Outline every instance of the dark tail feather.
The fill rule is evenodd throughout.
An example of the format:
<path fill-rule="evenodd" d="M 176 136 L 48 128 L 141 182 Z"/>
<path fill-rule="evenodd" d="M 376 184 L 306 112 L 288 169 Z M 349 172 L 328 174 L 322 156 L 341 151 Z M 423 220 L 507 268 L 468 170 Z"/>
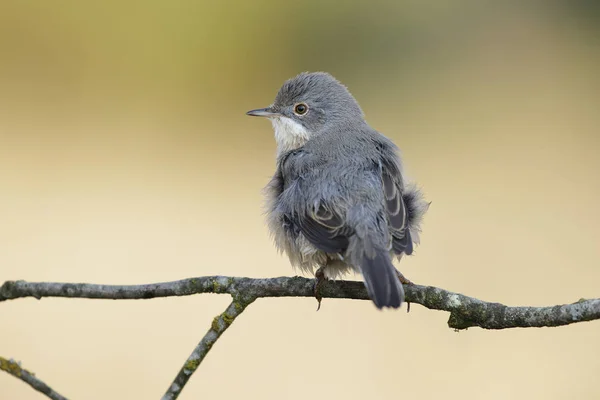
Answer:
<path fill-rule="evenodd" d="M 360 265 L 365 284 L 370 297 L 379 309 L 384 307 L 399 308 L 404 299 L 404 291 L 396 270 L 391 261 L 389 254 L 385 251 L 379 251 L 372 259 L 364 254 Z"/>

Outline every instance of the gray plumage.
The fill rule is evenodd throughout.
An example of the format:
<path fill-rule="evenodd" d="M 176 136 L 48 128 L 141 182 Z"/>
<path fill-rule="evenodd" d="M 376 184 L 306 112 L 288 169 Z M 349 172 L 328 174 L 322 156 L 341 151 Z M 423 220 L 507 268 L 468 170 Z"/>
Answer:
<path fill-rule="evenodd" d="M 392 260 L 413 253 L 413 245 L 419 242 L 419 224 L 428 206 L 417 189 L 405 183 L 396 146 L 387 138 L 366 124 L 361 108 L 347 89 L 328 73 L 303 73 L 285 82 L 279 91 L 273 104 L 267 108 L 250 111 L 249 115 L 268 117 L 272 121 L 278 146 L 277 171 L 266 188 L 268 224 L 278 248 L 287 254 L 292 265 L 313 273 L 315 268 L 321 268 L 327 278 L 336 278 L 352 269 L 361 273 L 370 296 L 378 308 L 387 307 L 398 308 L 404 299 L 404 292 Z"/>

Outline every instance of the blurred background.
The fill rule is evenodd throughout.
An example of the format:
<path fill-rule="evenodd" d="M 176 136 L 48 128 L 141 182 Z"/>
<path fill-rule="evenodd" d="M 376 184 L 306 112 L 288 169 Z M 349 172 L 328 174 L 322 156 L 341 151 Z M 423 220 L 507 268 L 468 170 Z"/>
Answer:
<path fill-rule="evenodd" d="M 261 191 L 274 169 L 275 146 L 269 122 L 244 116 L 246 110 L 269 105 L 283 81 L 304 70 L 327 70 L 346 84 L 361 103 L 370 124 L 400 145 L 409 176 L 420 184 L 431 203 L 416 256 L 405 259 L 400 270 L 413 281 L 511 305 L 554 305 L 599 296 L 600 222 L 600 40 L 600 9 L 594 1 L 552 2 L 390 2 L 160 1 L 71 1 L 1 0 L 0 5 L 0 282 L 16 279 L 121 284 L 151 283 L 205 275 L 268 277 L 294 274 L 287 260 L 275 252 L 264 222 Z M 258 299 L 219 340 L 180 398 L 310 399 L 438 399 L 531 399 L 600 399 L 600 322 L 590 322 L 560 328 L 454 332 L 445 325 L 449 315 L 413 305 L 411 312 L 378 312 L 370 302 L 325 299 L 318 314 L 314 298 Z M 149 399 L 161 397 L 189 354 L 230 299 L 226 296 L 201 295 L 184 298 L 131 301 L 28 299 L 0 303 L 0 356 L 16 359 L 65 396 L 75 399 Z M 14 377 L 0 373 L 0 399 L 40 399 L 44 397 Z"/>

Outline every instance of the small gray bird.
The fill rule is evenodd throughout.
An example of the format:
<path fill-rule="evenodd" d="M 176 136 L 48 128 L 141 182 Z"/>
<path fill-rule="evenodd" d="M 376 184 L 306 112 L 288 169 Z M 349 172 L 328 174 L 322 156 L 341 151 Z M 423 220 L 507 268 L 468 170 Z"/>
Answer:
<path fill-rule="evenodd" d="M 248 111 L 246 115 L 266 117 L 272 121 L 277 145 L 277 169 L 266 189 L 268 212 L 268 225 L 278 249 L 287 254 L 293 266 L 316 275 L 315 294 L 320 303 L 319 287 L 324 279 L 334 279 L 351 270 L 361 272 L 370 297 L 378 308 L 389 307 L 398 308 L 404 300 L 404 291 L 401 283 L 409 283 L 392 264 L 393 259 L 412 254 L 414 245 L 419 243 L 420 222 L 429 205 L 415 186 L 406 184 L 396 146 L 387 138 L 369 126 L 359 105 L 347 88 L 328 73 L 318 72 L 300 74 L 284 83 L 270 107 Z"/>

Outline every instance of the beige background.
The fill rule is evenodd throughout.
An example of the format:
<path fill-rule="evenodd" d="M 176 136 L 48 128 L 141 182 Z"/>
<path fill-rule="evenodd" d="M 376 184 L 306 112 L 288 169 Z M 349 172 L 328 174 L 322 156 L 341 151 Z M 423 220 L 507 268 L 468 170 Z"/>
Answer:
<path fill-rule="evenodd" d="M 275 147 L 269 123 L 244 116 L 245 110 L 269 105 L 283 80 L 303 70 L 327 70 L 342 80 L 359 99 L 371 125 L 391 137 L 402 149 L 408 172 L 422 186 L 432 204 L 416 256 L 406 259 L 400 268 L 411 280 L 510 305 L 551 305 L 599 296 L 600 171 L 600 55 L 597 13 L 584 7 L 496 6 L 465 2 L 324 3 L 314 0 L 295 2 L 108 1 L 55 2 L 2 0 L 0 8 L 0 281 L 15 279 L 128 284 L 162 281 L 212 274 L 260 277 L 293 275 L 287 260 L 276 254 L 263 221 L 261 192 L 274 168 Z M 600 398 L 600 323 L 594 322 L 560 328 L 454 332 L 446 327 L 447 314 L 414 306 L 411 312 L 379 312 L 367 301 L 326 300 L 317 314 L 314 299 L 262 299 L 253 304 L 217 343 L 180 398 L 315 399 L 438 399 L 527 399 Z M 64 395 L 74 399 L 159 399 L 212 320 L 228 304 L 227 296 L 203 295 L 150 301 L 18 300 L 0 304 L 0 355 L 17 359 Z M 44 397 L 3 372 L 0 376 L 0 399 L 40 399 Z"/>

